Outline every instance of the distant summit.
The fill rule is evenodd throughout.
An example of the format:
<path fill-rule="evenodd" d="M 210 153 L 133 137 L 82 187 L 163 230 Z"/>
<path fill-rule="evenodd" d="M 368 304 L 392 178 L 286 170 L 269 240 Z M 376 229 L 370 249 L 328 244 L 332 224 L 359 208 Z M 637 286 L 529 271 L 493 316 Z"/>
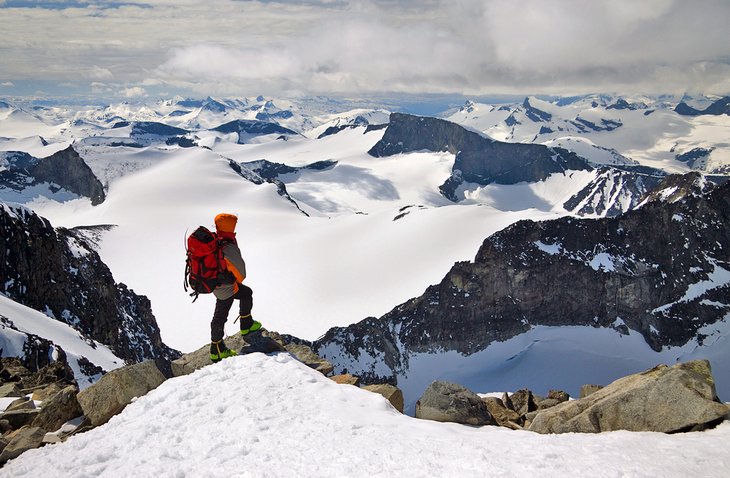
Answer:
<path fill-rule="evenodd" d="M 716 101 L 703 110 L 698 110 L 689 106 L 683 101 L 678 104 L 675 108 L 675 112 L 681 115 L 688 116 L 713 115 L 719 116 L 720 115 L 730 115 L 730 96 L 726 96 Z"/>

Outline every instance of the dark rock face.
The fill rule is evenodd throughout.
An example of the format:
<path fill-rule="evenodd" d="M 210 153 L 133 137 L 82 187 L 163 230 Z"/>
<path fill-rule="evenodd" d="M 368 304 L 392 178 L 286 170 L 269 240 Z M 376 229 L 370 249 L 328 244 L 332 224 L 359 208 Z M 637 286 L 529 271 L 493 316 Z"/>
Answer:
<path fill-rule="evenodd" d="M 71 146 L 65 149 L 45 158 L 34 158 L 26 153 L 10 152 L 6 158 L 9 167 L 5 170 L 0 172 L 0 185 L 16 191 L 21 191 L 27 187 L 45 183 L 51 184 L 50 188 L 62 188 L 77 195 L 90 198 L 93 206 L 103 202 L 105 198 L 103 186 L 86 163 Z"/>
<path fill-rule="evenodd" d="M 721 320 L 728 311 L 729 283 L 689 294 L 692 285 L 709 280 L 718 268 L 728 269 L 730 260 L 730 183 L 703 193 L 694 186 L 698 177 L 692 174 L 685 177 L 668 177 L 648 198 L 648 203 L 619 217 L 587 220 L 568 217 L 546 222 L 520 221 L 486 239 L 473 262 L 457 262 L 440 283 L 429 287 L 422 296 L 404 303 L 379 319 L 369 318 L 345 328 L 333 328 L 314 344 L 314 350 L 334 364 L 336 374 L 347 368 L 366 382 L 373 380 L 396 383 L 399 375 L 407 372 L 409 356 L 417 352 L 454 351 L 467 356 L 480 351 L 496 341 L 503 341 L 528 331 L 534 326 L 566 326 L 573 325 L 608 328 L 627 334 L 628 329 L 639 332 L 651 348 L 657 351 L 666 346 L 680 346 L 695 338 L 702 344 L 701 327 Z M 378 365 L 364 370 L 351 368 L 366 363 L 362 355 L 378 358 Z"/>
<path fill-rule="evenodd" d="M 698 110 L 689 106 L 685 102 L 680 102 L 675 108 L 675 112 L 681 115 L 688 116 L 711 115 L 730 115 L 730 96 L 726 96 L 726 97 L 719 99 L 704 110 Z"/>
<path fill-rule="evenodd" d="M 699 148 L 695 148 L 683 154 L 676 155 L 675 159 L 679 161 L 686 162 L 692 169 L 698 163 L 709 156 L 713 149 Z"/>
<path fill-rule="evenodd" d="M 456 154 L 452 175 L 440 189 L 447 198 L 456 201 L 455 190 L 464 182 L 471 182 L 483 185 L 492 183 L 505 184 L 513 184 L 524 181 L 531 182 L 545 180 L 550 174 L 572 170 L 592 170 L 591 166 L 582 158 L 561 148 L 551 148 L 536 144 L 506 143 L 495 141 L 453 123 L 440 119 L 393 113 L 390 117 L 390 123 L 382 139 L 368 153 L 377 157 L 423 150 L 438 152 L 447 151 Z"/>
<path fill-rule="evenodd" d="M 552 118 L 551 114 L 534 107 L 530 103 L 528 98 L 526 98 L 523 103 L 523 107 L 525 108 L 525 112 L 526 116 L 534 122 L 549 122 Z"/>
<path fill-rule="evenodd" d="M 605 167 L 598 169 L 596 178 L 562 205 L 565 209 L 579 215 L 614 217 L 637 207 L 648 193 L 660 183 L 666 175 L 660 171 L 643 171 L 642 169 L 630 168 L 623 169 Z"/>
<path fill-rule="evenodd" d="M 162 343 L 159 330 L 148 299 L 133 292 L 124 285 L 115 283 L 111 273 L 90 245 L 86 237 L 88 231 L 54 229 L 49 222 L 27 209 L 0 205 L 0 230 L 2 234 L 2 247 L 0 251 L 0 291 L 13 300 L 36 310 L 45 312 L 75 328 L 85 335 L 108 346 L 120 357 L 129 362 L 136 362 L 149 358 L 175 358 L 179 354 Z"/>
<path fill-rule="evenodd" d="M 235 120 L 212 129 L 222 133 L 237 133 L 239 136 L 239 144 L 245 143 L 245 135 L 256 136 L 274 134 L 287 135 L 291 135 L 295 136 L 299 134 L 291 129 L 286 128 L 274 123 L 252 120 Z"/>
<path fill-rule="evenodd" d="M 556 173 L 562 173 L 568 170 L 588 170 L 592 169 L 584 159 L 571 152 L 561 148 L 549 148 L 545 146 L 536 144 L 491 142 L 478 150 L 462 150 L 456 156 L 455 163 L 453 169 L 461 171 L 463 180 L 483 185 L 492 183 L 503 184 L 515 184 L 521 182 L 535 182 L 544 180 L 550 175 Z"/>
<path fill-rule="evenodd" d="M 454 123 L 436 118 L 415 116 L 401 113 L 391 113 L 389 124 L 382 139 L 371 148 L 369 154 L 375 157 L 381 157 L 410 152 L 426 150 L 436 152 L 447 151 L 455 154 L 459 151 L 478 149 L 493 141 L 475 132 L 470 131 Z"/>
<path fill-rule="evenodd" d="M 155 122 L 133 122 L 130 136 L 134 137 L 151 135 L 158 136 L 170 136 L 172 137 L 181 135 L 185 135 L 189 132 L 183 129 L 167 125 L 163 123 Z"/>

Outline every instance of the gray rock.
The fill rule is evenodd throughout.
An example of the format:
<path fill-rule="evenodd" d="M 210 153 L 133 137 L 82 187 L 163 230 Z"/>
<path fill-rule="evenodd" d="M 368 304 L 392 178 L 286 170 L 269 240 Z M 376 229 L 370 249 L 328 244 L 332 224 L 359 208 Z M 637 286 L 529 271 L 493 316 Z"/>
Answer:
<path fill-rule="evenodd" d="M 362 389 L 379 394 L 386 398 L 399 412 L 404 413 L 404 397 L 402 391 L 398 388 L 389 384 L 374 384 L 372 385 L 367 385 L 362 387 Z"/>
<path fill-rule="evenodd" d="M 503 400 L 495 397 L 484 397 L 483 400 L 490 414 L 498 425 L 513 429 L 521 429 L 524 422 L 521 416 L 516 412 L 506 407 Z"/>
<path fill-rule="evenodd" d="M 354 386 L 359 387 L 360 383 L 359 377 L 354 376 L 350 374 L 341 374 L 335 375 L 330 377 L 330 379 L 339 384 L 353 385 Z"/>
<path fill-rule="evenodd" d="M 473 392 L 458 384 L 440 381 L 434 381 L 425 391 L 416 404 L 414 417 L 442 422 L 452 422 L 471 425 L 489 425 L 495 423 L 482 399 Z"/>
<path fill-rule="evenodd" d="M 603 388 L 603 386 L 601 385 L 586 384 L 581 387 L 580 392 L 580 397 L 581 399 L 586 397 L 595 392 Z"/>
<path fill-rule="evenodd" d="M 294 356 L 300 361 L 306 365 L 320 372 L 325 375 L 329 375 L 333 372 L 334 368 L 332 364 L 315 353 L 314 353 L 310 347 L 302 344 L 287 344 L 286 350 Z"/>
<path fill-rule="evenodd" d="M 21 397 L 23 396 L 20 389 L 18 388 L 16 384 L 12 383 L 6 383 L 1 385 L 0 386 L 0 397 Z"/>
<path fill-rule="evenodd" d="M 5 412 L 0 415 L 0 419 L 7 421 L 11 430 L 17 430 L 24 426 L 30 425 L 40 412 L 40 409 L 25 409 L 21 410 L 16 410 Z"/>
<path fill-rule="evenodd" d="M 45 386 L 38 387 L 32 391 L 32 396 L 33 400 L 39 401 L 43 402 L 51 398 L 58 393 L 65 387 L 61 385 L 56 383 L 52 383 Z"/>
<path fill-rule="evenodd" d="M 80 416 L 66 422 L 56 431 L 46 433 L 43 440 L 44 443 L 56 443 L 64 441 L 67 438 L 72 435 L 89 429 L 93 427 L 88 417 L 84 416 Z"/>
<path fill-rule="evenodd" d="M 34 401 L 26 397 L 22 397 L 15 400 L 9 404 L 5 410 L 6 412 L 16 410 L 31 410 L 36 408 Z"/>
<path fill-rule="evenodd" d="M 25 427 L 15 433 L 15 434 L 0 454 L 0 466 L 10 460 L 19 456 L 27 450 L 37 448 L 42 445 L 46 431 L 37 427 Z"/>
<path fill-rule="evenodd" d="M 563 403 L 547 410 L 542 411 L 536 415 L 529 429 L 538 433 L 599 432 L 616 430 L 674 432 L 702 429 L 724 419 L 730 408 L 718 401 L 709 361 L 699 360 L 671 366 L 661 365 L 647 371 L 622 378 L 582 399 Z"/>
<path fill-rule="evenodd" d="M 567 392 L 559 390 L 550 390 L 547 397 L 548 399 L 552 399 L 557 401 L 560 403 L 570 400 L 570 396 Z"/>
<path fill-rule="evenodd" d="M 270 337 L 268 331 L 262 328 L 260 331 L 248 334 L 244 337 L 237 333 L 224 339 L 226 346 L 230 349 L 238 351 L 239 355 L 243 355 L 256 352 L 265 353 L 271 353 L 285 351 L 285 348 L 274 338 Z M 172 372 L 172 376 L 180 376 L 189 374 L 205 366 L 211 365 L 210 354 L 210 345 L 209 343 L 196 351 L 186 354 L 171 362 Z"/>
<path fill-rule="evenodd" d="M 32 423 L 32 426 L 42 428 L 48 432 L 52 432 L 59 429 L 63 424 L 72 419 L 83 415 L 84 413 L 77 399 L 77 392 L 76 388 L 72 386 L 68 386 L 43 403 L 39 414 Z"/>
<path fill-rule="evenodd" d="M 95 427 L 105 423 L 113 416 L 120 412 L 136 397 L 140 397 L 157 387 L 167 379 L 170 374 L 163 373 L 166 364 L 162 360 L 155 361 L 150 360 L 115 370 L 106 374 L 96 383 L 79 393 L 77 399 L 84 413 Z"/>
<path fill-rule="evenodd" d="M 537 405 L 533 393 L 529 390 L 523 389 L 516 392 L 510 396 L 510 400 L 513 404 L 513 408 L 519 415 L 523 416 L 530 412 L 537 410 Z"/>

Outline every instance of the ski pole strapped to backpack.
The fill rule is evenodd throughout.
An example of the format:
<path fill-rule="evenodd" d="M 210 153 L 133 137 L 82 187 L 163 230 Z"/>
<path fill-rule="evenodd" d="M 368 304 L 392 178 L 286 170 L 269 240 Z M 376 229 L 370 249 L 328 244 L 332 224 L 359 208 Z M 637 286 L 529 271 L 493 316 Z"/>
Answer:
<path fill-rule="evenodd" d="M 194 302 L 200 294 L 211 293 L 219 284 L 230 283 L 232 275 L 228 270 L 219 239 L 216 234 L 201 225 L 187 239 L 187 246 L 186 250 L 187 254 L 184 287 L 185 291 L 192 290 L 190 294 Z"/>

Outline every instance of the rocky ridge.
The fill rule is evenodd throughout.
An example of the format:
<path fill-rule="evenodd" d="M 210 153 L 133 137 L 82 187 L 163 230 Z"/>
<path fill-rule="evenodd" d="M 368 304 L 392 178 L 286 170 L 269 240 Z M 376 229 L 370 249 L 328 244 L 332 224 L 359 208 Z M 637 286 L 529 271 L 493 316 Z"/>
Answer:
<path fill-rule="evenodd" d="M 465 357 L 541 326 L 580 326 L 612 329 L 622 334 L 638 332 L 653 350 L 704 340 L 703 327 L 723 320 L 730 307 L 730 283 L 722 281 L 713 284 L 711 278 L 730 270 L 730 184 L 713 187 L 697 173 L 668 177 L 645 198 L 643 206 L 617 217 L 587 220 L 568 217 L 544 222 L 520 221 L 485 239 L 473 262 L 457 262 L 440 283 L 429 287 L 422 296 L 409 300 L 378 319 L 372 317 L 347 327 L 332 328 L 312 346 L 317 352 L 335 365 L 335 371 L 356 374 L 366 381 L 397 383 L 409 373 L 411 356 L 421 353 L 440 353 L 454 351 Z"/>
<path fill-rule="evenodd" d="M 454 202 L 460 201 L 459 188 L 465 185 L 511 184 L 542 181 L 554 174 L 567 174 L 571 171 L 592 171 L 596 169 L 589 161 L 563 148 L 527 143 L 507 143 L 494 140 L 457 124 L 441 119 L 393 113 L 383 138 L 369 152 L 372 156 L 381 157 L 423 150 L 438 152 L 446 151 L 456 155 L 451 175 L 439 188 L 442 195 Z M 596 172 L 596 177 L 579 192 L 564 203 L 564 208 L 579 215 L 616 216 L 637 205 L 645 193 L 660 182 L 666 173 L 648 168 L 624 166 L 618 167 L 601 166 Z M 549 119 L 549 114 L 536 109 L 526 100 L 524 106 L 536 122 Z"/>
<path fill-rule="evenodd" d="M 0 250 L 0 292 L 16 302 L 44 313 L 75 328 L 82 335 L 106 345 L 119 357 L 130 363 L 152 358 L 174 359 L 180 353 L 164 345 L 161 339 L 160 331 L 147 298 L 136 294 L 121 283 L 116 283 L 109 269 L 101 260 L 93 245 L 93 237 L 96 232 L 112 226 L 73 229 L 53 228 L 49 221 L 21 206 L 11 206 L 0 202 L 0 230 L 2 234 L 2 246 Z M 26 343 L 31 349 L 23 360 L 30 361 L 37 351 L 49 351 L 49 342 L 28 336 Z M 12 318 L 4 318 L 5 326 L 11 326 Z M 27 366 L 38 368 L 27 362 Z"/>
<path fill-rule="evenodd" d="M 4 153 L 4 157 L 0 157 L 0 166 L 6 166 L 0 169 L 0 188 L 12 190 L 17 193 L 22 193 L 25 189 L 46 184 L 52 193 L 64 190 L 81 197 L 86 197 L 90 198 L 92 205 L 98 205 L 106 199 L 103 186 L 99 180 L 77 152 L 72 145 L 65 149 L 45 158 L 36 158 L 26 153 L 18 152 Z"/>

